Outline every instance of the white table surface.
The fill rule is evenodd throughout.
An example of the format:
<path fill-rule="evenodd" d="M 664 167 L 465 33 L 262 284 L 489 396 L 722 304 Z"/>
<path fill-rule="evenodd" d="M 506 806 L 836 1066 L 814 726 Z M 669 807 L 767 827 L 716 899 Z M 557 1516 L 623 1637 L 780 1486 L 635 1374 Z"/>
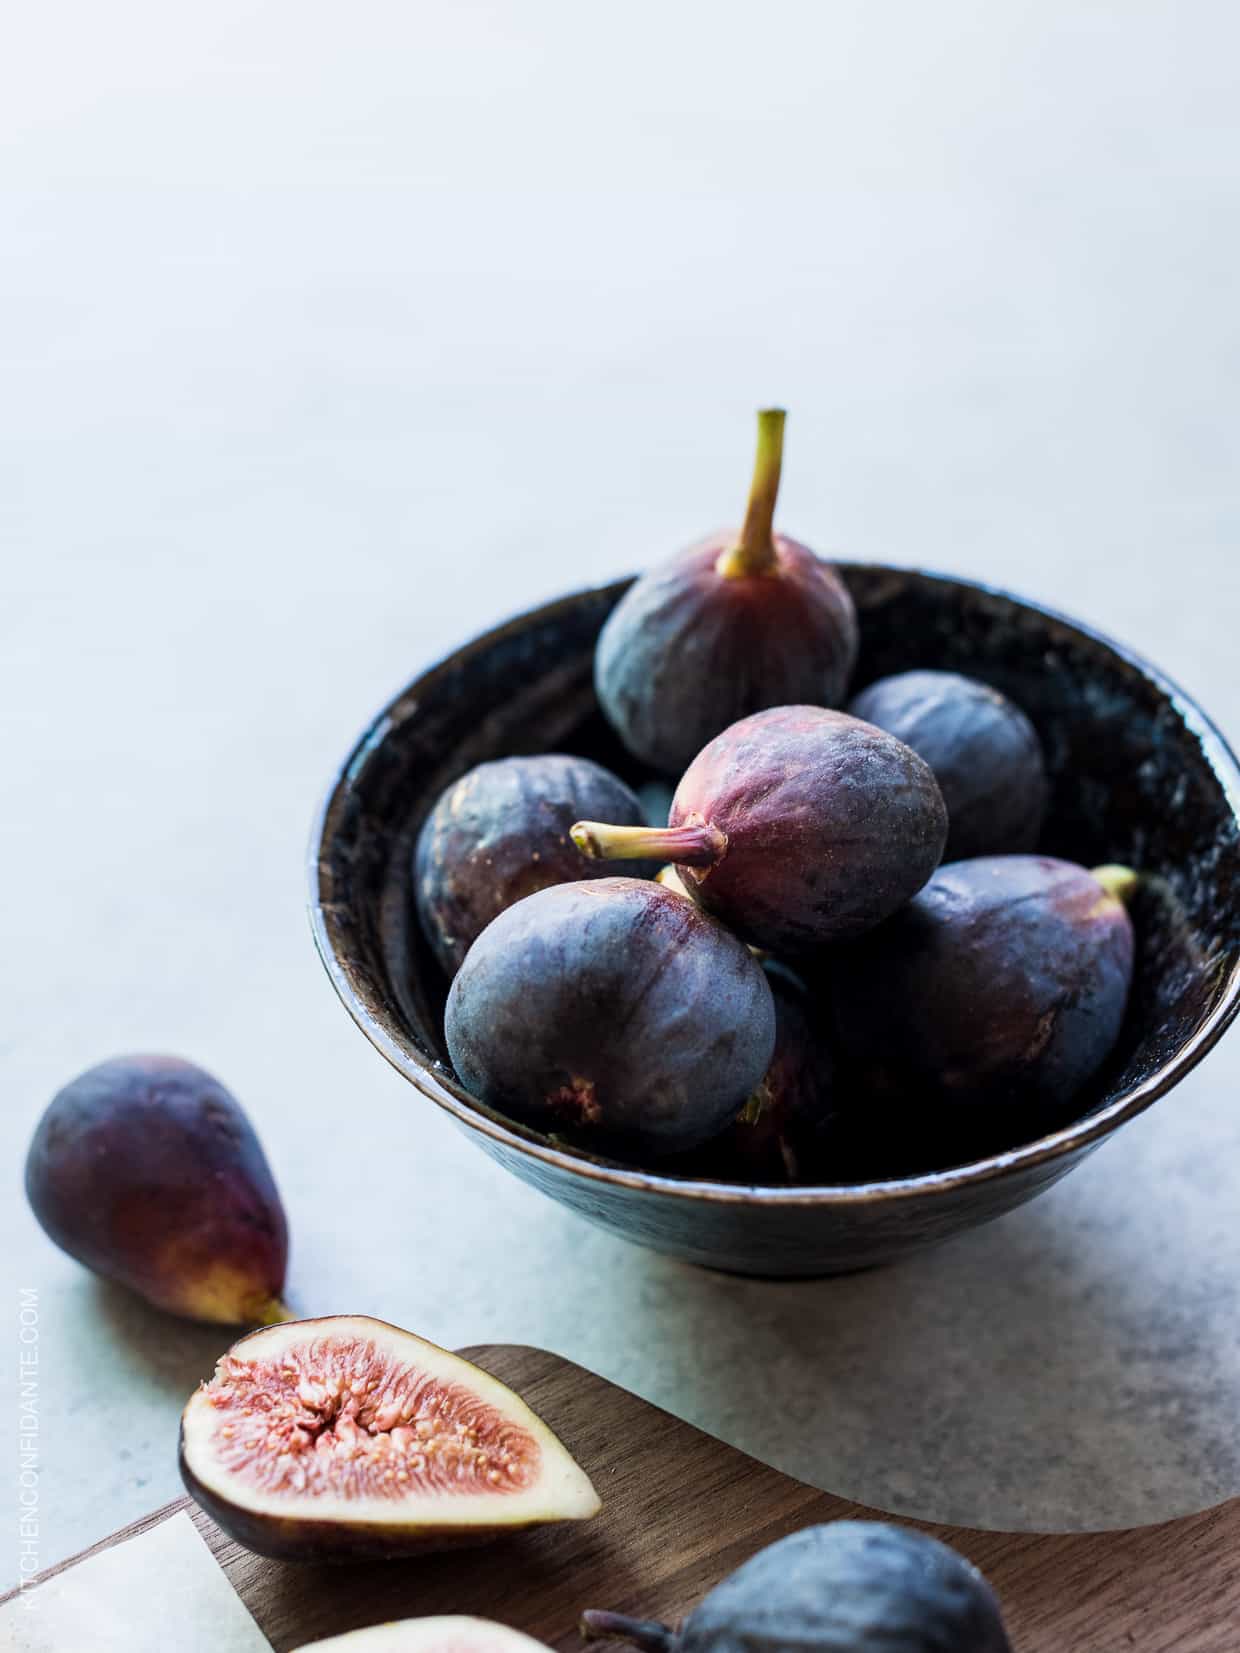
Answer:
<path fill-rule="evenodd" d="M 651 561 L 740 513 L 758 403 L 791 408 L 782 523 L 818 548 L 981 575 L 1075 612 L 1155 657 L 1235 733 L 1240 727 L 1236 658 L 1238 147 L 1235 11 L 1224 4 L 674 4 L 216 4 L 70 3 L 13 13 L 4 56 L 0 439 L 3 1077 L 9 1194 L 1 1209 L 7 1406 L 17 1413 L 18 1289 L 40 1293 L 40 1560 L 47 1565 L 176 1494 L 176 1415 L 228 1337 L 168 1320 L 88 1276 L 43 1239 L 18 1189 L 28 1135 L 51 1093 L 86 1064 L 127 1049 L 175 1050 L 217 1070 L 250 1109 L 276 1169 L 295 1236 L 289 1294 L 300 1311 L 372 1311 L 449 1344 L 517 1339 L 557 1349 L 772 1462 L 841 1493 L 928 1518 L 1058 1528 L 1154 1521 L 1240 1492 L 1240 1036 L 1062 1185 L 1024 1210 L 900 1267 L 844 1280 L 782 1286 L 711 1276 L 598 1233 L 495 1168 L 375 1056 L 338 1006 L 313 953 L 303 911 L 306 832 L 323 783 L 370 712 L 428 659 L 515 609 Z M 0 1520 L 0 1577 L 18 1576 L 15 1517 Z"/>

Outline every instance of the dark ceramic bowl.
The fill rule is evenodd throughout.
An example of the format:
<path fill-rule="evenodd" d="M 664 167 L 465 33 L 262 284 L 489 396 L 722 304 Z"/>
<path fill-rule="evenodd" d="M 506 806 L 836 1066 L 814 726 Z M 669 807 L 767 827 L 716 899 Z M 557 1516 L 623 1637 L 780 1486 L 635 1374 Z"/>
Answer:
<path fill-rule="evenodd" d="M 634 780 L 633 769 L 600 719 L 590 680 L 594 638 L 628 582 L 567 597 L 499 627 L 420 676 L 375 719 L 339 770 L 316 824 L 309 864 L 314 941 L 337 991 L 361 1029 L 384 1056 L 501 1164 L 587 1218 L 638 1243 L 716 1268 L 764 1276 L 814 1276 L 874 1265 L 996 1217 L 1050 1186 L 1123 1124 L 1170 1090 L 1218 1040 L 1240 1005 L 1240 770 L 1221 736 L 1191 700 L 1138 658 L 1084 627 L 995 590 L 922 572 L 846 565 L 841 569 L 861 612 L 863 650 L 854 688 L 890 672 L 921 666 L 960 670 L 1007 691 L 1035 721 L 1045 746 L 1054 787 L 1043 849 L 1085 863 L 1126 862 L 1150 875 L 1133 911 L 1139 937 L 1136 983 L 1120 1046 L 1106 1073 L 1070 1105 L 1071 1120 L 1054 1131 L 951 1168 L 836 1186 L 753 1188 L 648 1171 L 574 1154 L 481 1106 L 457 1083 L 441 1037 L 446 984 L 419 931 L 411 900 L 411 854 L 419 826 L 441 789 L 470 766 L 504 754 L 564 749 L 589 754 Z"/>

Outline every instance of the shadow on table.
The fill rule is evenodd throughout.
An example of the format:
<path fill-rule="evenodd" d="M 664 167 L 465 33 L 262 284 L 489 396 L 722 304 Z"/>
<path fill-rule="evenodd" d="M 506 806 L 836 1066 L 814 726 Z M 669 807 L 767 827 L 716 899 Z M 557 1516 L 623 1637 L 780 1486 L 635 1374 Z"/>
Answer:
<path fill-rule="evenodd" d="M 1094 1204 L 1053 1194 L 996 1223 L 895 1267 L 826 1281 L 769 1283 L 715 1275 L 649 1256 L 619 1281 L 611 1312 L 625 1314 L 624 1292 L 635 1324 L 658 1321 L 659 1363 L 611 1374 L 702 1427 L 789 1473 L 851 1499 L 925 1519 L 1006 1529 L 1076 1530 L 1152 1523 L 1211 1506 L 1240 1490 L 1240 1279 L 1233 1258 L 1182 1229 L 1188 1215 L 1176 1195 L 1135 1224 L 1123 1185 L 1098 1177 Z"/>
<path fill-rule="evenodd" d="M 148 1305 L 136 1295 L 106 1280 L 84 1281 L 84 1289 L 90 1291 L 99 1329 L 109 1337 L 111 1359 L 134 1368 L 135 1374 L 174 1397 L 187 1400 L 200 1381 L 210 1377 L 220 1356 L 243 1334 L 244 1328 L 208 1325 L 183 1320 Z"/>

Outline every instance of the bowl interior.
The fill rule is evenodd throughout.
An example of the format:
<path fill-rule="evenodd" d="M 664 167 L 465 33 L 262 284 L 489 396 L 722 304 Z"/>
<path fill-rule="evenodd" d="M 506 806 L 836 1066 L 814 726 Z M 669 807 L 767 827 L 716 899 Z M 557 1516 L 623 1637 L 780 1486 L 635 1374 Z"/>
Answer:
<path fill-rule="evenodd" d="M 1067 1118 L 1123 1117 L 1165 1087 L 1169 1069 L 1188 1066 L 1222 1029 L 1240 1000 L 1240 774 L 1226 745 L 1197 707 L 1147 665 L 1082 627 L 1007 595 L 939 576 L 874 566 L 840 565 L 861 614 L 862 652 L 853 690 L 887 673 L 923 666 L 962 671 L 1007 692 L 1030 715 L 1044 743 L 1053 790 L 1041 849 L 1089 865 L 1118 860 L 1148 875 L 1133 912 L 1139 939 L 1134 990 L 1120 1043 L 1105 1071 L 1071 1105 Z M 419 930 L 412 899 L 412 854 L 420 824 L 443 787 L 479 761 L 509 754 L 562 750 L 592 756 L 635 784 L 650 778 L 626 756 L 599 714 L 592 690 L 592 652 L 598 629 L 629 582 L 564 598 L 481 637 L 417 680 L 372 725 L 349 758 L 324 806 L 311 851 L 316 938 L 338 989 L 363 1028 L 395 1065 L 442 1103 L 492 1121 L 511 1140 L 546 1140 L 480 1106 L 456 1084 L 442 1043 L 442 1013 L 447 984 Z"/>

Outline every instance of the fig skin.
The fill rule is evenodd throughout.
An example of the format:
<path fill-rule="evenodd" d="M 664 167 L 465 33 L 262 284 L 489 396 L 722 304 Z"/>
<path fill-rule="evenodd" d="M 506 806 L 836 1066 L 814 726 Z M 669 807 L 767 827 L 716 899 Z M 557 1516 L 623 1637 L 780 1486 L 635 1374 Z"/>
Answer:
<path fill-rule="evenodd" d="M 396 1559 L 478 1544 L 535 1526 L 591 1519 L 601 1507 L 593 1486 L 559 1440 L 518 1395 L 480 1368 L 404 1330 L 367 1316 L 332 1316 L 269 1327 L 243 1337 L 220 1359 L 212 1383 L 200 1385 L 182 1413 L 178 1464 L 187 1490 L 225 1532 L 258 1555 L 294 1562 Z M 452 1462 L 480 1451 L 498 1452 L 516 1439 L 533 1473 L 529 1482 L 490 1491 L 480 1467 L 445 1486 L 427 1488 L 427 1458 L 436 1451 L 417 1426 L 443 1432 Z M 263 1442 L 252 1454 L 242 1436 L 249 1414 L 235 1404 L 220 1410 L 237 1370 L 258 1373 L 269 1399 L 261 1408 Z M 395 1479 L 379 1475 L 359 1490 L 356 1483 L 377 1451 Z M 282 1478 L 276 1486 L 256 1484 L 246 1469 L 265 1460 Z M 497 1436 L 463 1446 L 455 1422 L 493 1431 Z M 406 1398 L 413 1403 L 410 1416 L 378 1416 Z M 322 1460 L 318 1441 L 334 1440 Z M 408 1368 L 404 1380 L 393 1380 L 397 1368 Z M 434 1403 L 442 1399 L 450 1410 L 442 1415 Z"/>
<path fill-rule="evenodd" d="M 667 830 L 618 828 L 580 821 L 572 832 L 579 849 L 598 860 L 657 855 L 670 859 L 697 902 L 753 945 L 794 961 L 863 933 L 886 919 L 922 887 L 941 859 L 948 828 L 946 809 L 932 772 L 923 759 L 888 733 L 840 712 L 813 706 L 782 706 L 746 717 L 715 738 L 695 758 L 677 788 Z"/>
<path fill-rule="evenodd" d="M 551 885 L 592 876 L 569 838 L 572 824 L 586 814 L 638 825 L 647 820 L 636 794 L 601 765 L 577 756 L 550 754 L 527 757 L 511 757 L 480 764 L 444 790 L 422 827 L 414 855 L 414 887 L 420 924 L 442 968 L 452 976 L 471 944 L 491 920 L 516 901 Z"/>
<path fill-rule="evenodd" d="M 831 1179 L 833 1152 L 841 1132 L 842 1114 L 833 1050 L 804 985 L 786 968 L 772 960 L 763 964 L 772 991 L 776 1014 L 776 1045 L 766 1074 L 740 1115 L 721 1136 L 704 1148 L 698 1173 L 762 1186 Z"/>
<path fill-rule="evenodd" d="M 193 1320 L 236 1325 L 287 1319 L 282 1302 L 288 1250 L 287 1222 L 269 1166 L 245 1113 L 217 1079 L 192 1063 L 164 1055 L 132 1055 L 108 1060 L 84 1072 L 55 1095 L 36 1129 L 26 1160 L 25 1189 L 36 1218 L 53 1241 L 86 1267 L 131 1289 L 160 1309 Z"/>
<path fill-rule="evenodd" d="M 383 1623 L 305 1645 L 292 1653 L 550 1653 L 544 1644 L 522 1633 L 493 1621 L 462 1615 L 443 1615 Z"/>
<path fill-rule="evenodd" d="M 462 1082 L 481 1102 L 533 1126 L 596 1147 L 659 1155 L 690 1149 L 716 1135 L 734 1118 L 767 1069 L 775 1043 L 775 1010 L 763 969 L 740 941 L 681 896 L 654 882 L 612 878 L 556 886 L 516 903 L 491 924 L 471 949 L 449 992 L 444 1025 L 451 1059 Z"/>
<path fill-rule="evenodd" d="M 839 1043 L 870 1094 L 921 1109 L 931 1104 L 947 1110 L 1036 1107 L 1067 1101 L 1098 1071 L 1111 1052 L 1120 1031 L 1132 977 L 1135 936 L 1122 900 L 1085 868 L 1046 856 L 991 857 L 944 865 L 900 914 L 839 956 L 833 971 L 832 996 Z"/>
<path fill-rule="evenodd" d="M 1048 785 L 1041 744 L 1031 721 L 1013 701 L 989 685 L 955 673 L 919 669 L 881 679 L 862 691 L 847 707 L 850 714 L 888 731 L 916 751 L 934 770 L 949 816 L 949 835 L 943 858 L 949 862 L 977 857 L 1030 851 L 1036 846 L 1047 807 Z"/>
<path fill-rule="evenodd" d="M 749 511 L 742 531 L 714 535 L 639 578 L 609 616 L 600 635 L 595 656 L 595 687 L 601 707 L 630 753 L 668 775 L 678 775 L 707 741 L 738 719 L 768 707 L 804 702 L 836 706 L 843 698 L 857 658 L 858 634 L 853 600 L 836 572 L 805 546 L 771 529 L 781 461 L 783 413 L 772 408 L 759 414 L 759 447 Z"/>
<path fill-rule="evenodd" d="M 648 1653 L 782 1653 L 791 1648 L 816 1649 L 820 1653 L 860 1653 L 867 1649 L 900 1653 L 1012 1653 L 997 1600 L 985 1577 L 960 1554 L 930 1536 L 892 1524 L 867 1521 L 839 1521 L 800 1530 L 759 1552 L 709 1593 L 678 1628 L 591 1610 L 582 1617 L 581 1632 L 586 1639 L 625 1639 Z"/>

